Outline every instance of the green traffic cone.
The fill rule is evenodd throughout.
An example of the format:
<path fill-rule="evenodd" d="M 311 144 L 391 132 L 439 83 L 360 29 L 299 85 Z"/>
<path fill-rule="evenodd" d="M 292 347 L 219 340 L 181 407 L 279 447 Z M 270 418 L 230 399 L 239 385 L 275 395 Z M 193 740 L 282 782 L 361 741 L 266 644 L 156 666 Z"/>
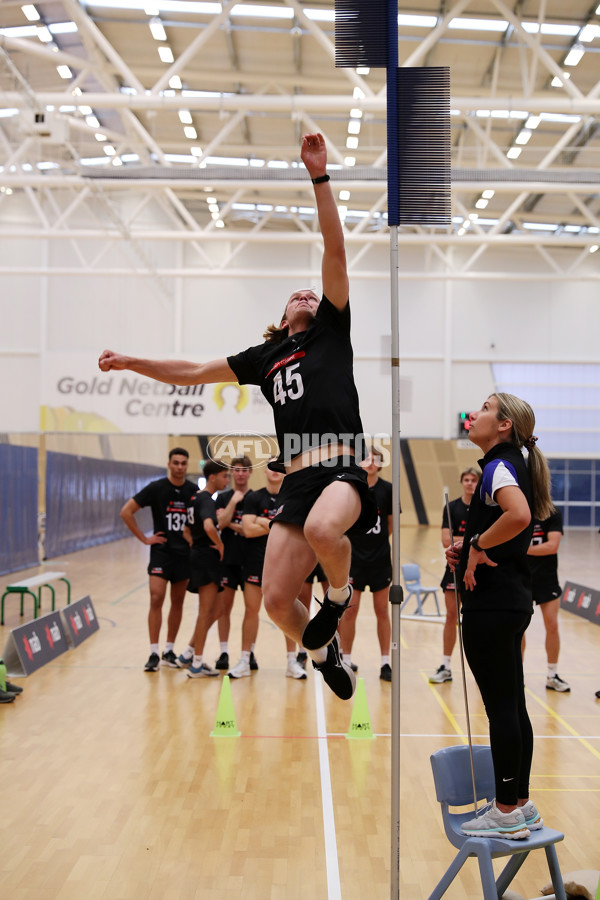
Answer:
<path fill-rule="evenodd" d="M 374 735 L 372 730 L 369 713 L 368 705 L 364 683 L 364 678 L 358 678 L 351 720 L 349 730 L 345 737 L 348 739 L 373 739 Z"/>
<path fill-rule="evenodd" d="M 210 737 L 238 737 L 242 733 L 237 729 L 229 676 L 225 675 L 222 682 L 222 686 L 219 699 L 216 719 L 214 729 L 210 733 Z"/>

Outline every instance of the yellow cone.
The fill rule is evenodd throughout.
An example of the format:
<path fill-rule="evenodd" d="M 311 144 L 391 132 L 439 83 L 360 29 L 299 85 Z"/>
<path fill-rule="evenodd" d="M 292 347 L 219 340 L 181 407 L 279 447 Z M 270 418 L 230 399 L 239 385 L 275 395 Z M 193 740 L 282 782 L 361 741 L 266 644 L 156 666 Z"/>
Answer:
<path fill-rule="evenodd" d="M 367 698 L 363 678 L 358 678 L 351 720 L 349 730 L 346 735 L 347 739 L 373 739 L 374 735 L 372 730 L 369 713 Z"/>
<path fill-rule="evenodd" d="M 210 737 L 238 737 L 242 733 L 237 729 L 229 676 L 225 675 L 223 679 L 218 705 L 217 714 L 214 729 L 210 733 Z"/>

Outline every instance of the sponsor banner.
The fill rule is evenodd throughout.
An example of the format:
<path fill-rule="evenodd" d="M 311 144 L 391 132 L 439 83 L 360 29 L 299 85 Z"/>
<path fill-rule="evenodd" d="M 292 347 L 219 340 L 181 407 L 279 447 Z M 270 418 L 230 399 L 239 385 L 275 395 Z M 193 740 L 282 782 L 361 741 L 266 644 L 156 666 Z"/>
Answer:
<path fill-rule="evenodd" d="M 97 366 L 97 361 L 87 353 L 47 353 L 40 416 L 41 431 L 150 433 L 155 434 L 220 434 L 231 431 L 257 431 L 269 434 L 273 431 L 272 410 L 257 386 L 233 383 L 181 386 L 160 383 L 130 371 L 102 373 Z"/>
<path fill-rule="evenodd" d="M 67 639 L 61 619 L 60 612 L 55 611 L 14 629 L 10 633 L 4 649 L 3 656 L 9 675 L 28 675 L 39 668 L 66 652 L 69 648 Z"/>
<path fill-rule="evenodd" d="M 93 633 L 99 630 L 99 623 L 91 599 L 89 595 L 61 609 L 62 617 L 65 624 L 67 636 L 70 644 L 75 647 L 80 644 Z"/>
<path fill-rule="evenodd" d="M 561 608 L 573 613 L 599 625 L 600 625 L 600 590 L 591 588 L 567 581 L 564 587 L 561 599 Z"/>

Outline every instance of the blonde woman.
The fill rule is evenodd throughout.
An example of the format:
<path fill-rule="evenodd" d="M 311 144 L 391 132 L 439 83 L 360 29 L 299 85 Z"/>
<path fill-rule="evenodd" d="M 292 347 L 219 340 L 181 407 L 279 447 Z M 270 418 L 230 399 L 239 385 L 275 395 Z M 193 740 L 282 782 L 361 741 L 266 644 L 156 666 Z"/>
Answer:
<path fill-rule="evenodd" d="M 534 413 L 526 402 L 510 394 L 499 393 L 490 395 L 479 411 L 472 414 L 469 438 L 485 454 L 479 462 L 482 474 L 471 501 L 464 538 L 446 550 L 447 561 L 455 569 L 462 602 L 462 633 L 466 658 L 482 695 L 489 722 L 490 741 L 495 772 L 496 796 L 488 810 L 461 827 L 470 836 L 500 836 L 512 839 L 528 838 L 531 831 L 542 827 L 543 822 L 534 804 L 529 799 L 529 780 L 533 750 L 533 732 L 526 708 L 521 650 L 521 641 L 533 613 L 531 582 L 527 556 L 533 529 L 533 516 L 544 520 L 553 509 L 549 491 L 550 476 L 545 459 L 536 446 Z M 523 447 L 529 452 L 526 462 L 523 453 Z"/>

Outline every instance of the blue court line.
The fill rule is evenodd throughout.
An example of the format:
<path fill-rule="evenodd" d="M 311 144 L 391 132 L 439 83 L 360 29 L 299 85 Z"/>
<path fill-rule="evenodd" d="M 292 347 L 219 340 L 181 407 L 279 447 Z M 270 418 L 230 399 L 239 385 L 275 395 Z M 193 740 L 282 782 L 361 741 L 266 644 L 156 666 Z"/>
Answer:
<path fill-rule="evenodd" d="M 119 603 L 128 597 L 132 594 L 138 591 L 142 588 L 147 586 L 147 581 L 144 581 L 143 583 L 132 589 L 117 599 L 113 601 L 111 601 L 110 605 L 115 605 Z"/>

